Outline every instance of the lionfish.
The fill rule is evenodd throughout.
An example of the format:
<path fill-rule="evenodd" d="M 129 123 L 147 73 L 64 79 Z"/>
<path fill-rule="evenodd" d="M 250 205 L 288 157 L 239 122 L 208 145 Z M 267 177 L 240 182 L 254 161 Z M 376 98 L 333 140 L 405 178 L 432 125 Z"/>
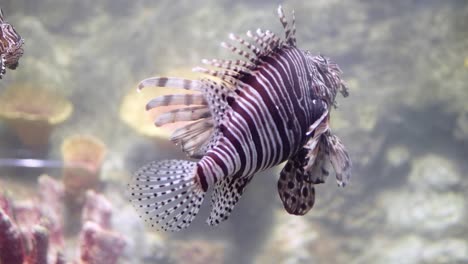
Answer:
<path fill-rule="evenodd" d="M 7 67 L 12 70 L 16 69 L 19 63 L 18 61 L 23 54 L 23 50 L 22 46 L 24 41 L 17 32 L 12 25 L 6 22 L 4 18 L 3 12 L 0 8 L 0 80 L 6 72 Z"/>
<path fill-rule="evenodd" d="M 154 161 L 144 166 L 135 173 L 129 186 L 130 200 L 145 221 L 157 229 L 176 231 L 187 227 L 196 216 L 208 190 L 212 188 L 212 208 L 207 224 L 214 226 L 227 219 L 250 181 L 256 173 L 286 161 L 277 184 L 279 195 L 288 214 L 304 215 L 312 208 L 315 198 L 314 185 L 323 183 L 328 175 L 328 164 L 332 163 L 339 186 L 345 186 L 351 175 L 351 163 L 349 155 L 340 140 L 330 129 L 330 112 L 338 92 L 346 97 L 349 91 L 340 77 L 341 72 L 338 66 L 322 55 L 315 56 L 296 47 L 294 11 L 292 14 L 292 23 L 288 23 L 280 5 L 277 13 L 285 31 L 285 40 L 267 30 L 247 31 L 250 41 L 230 33 L 230 39 L 245 49 L 223 42 L 222 46 L 244 59 L 238 60 L 202 60 L 209 68 L 195 67 L 194 71 L 206 74 L 210 77 L 195 80 L 167 77 L 152 77 L 139 82 L 138 90 L 148 87 L 170 87 L 190 90 L 196 93 L 166 95 L 154 98 L 147 103 L 146 110 L 161 106 L 178 105 L 182 108 L 163 113 L 154 121 L 157 126 L 182 121 L 193 121 L 174 131 L 170 139 L 182 147 L 183 151 L 199 161 L 175 160 Z"/>

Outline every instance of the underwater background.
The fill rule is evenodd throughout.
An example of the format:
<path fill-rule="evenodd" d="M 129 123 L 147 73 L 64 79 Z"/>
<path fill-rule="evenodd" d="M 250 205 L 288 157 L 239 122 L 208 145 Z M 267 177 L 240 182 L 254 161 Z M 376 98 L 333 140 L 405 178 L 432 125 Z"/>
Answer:
<path fill-rule="evenodd" d="M 8 70 L 0 81 L 0 210 L 0 264 L 23 263 L 21 259 L 39 258 L 40 240 L 47 246 L 42 260 L 51 263 L 224 263 L 228 264 L 249 263 L 468 263 L 468 29 L 468 2 L 463 0 L 437 1 L 314 0 L 310 1 L 222 1 L 29 0 L 1 0 L 0 5 L 8 22 L 12 24 L 25 41 L 23 55 L 16 70 Z M 298 47 L 328 56 L 339 65 L 351 94 L 332 113 L 332 128 L 346 145 L 353 161 L 351 184 L 340 189 L 332 178 L 318 188 L 314 207 L 306 216 L 298 217 L 286 213 L 277 194 L 276 183 L 281 166 L 256 175 L 229 219 L 213 229 L 204 223 L 210 202 L 205 202 L 199 215 L 189 228 L 177 233 L 154 232 L 141 221 L 128 201 L 126 186 L 134 170 L 150 161 L 164 159 L 186 159 L 182 151 L 168 140 L 168 131 L 152 126 L 155 112 L 145 112 L 144 107 L 148 99 L 168 91 L 163 89 L 146 89 L 141 93 L 136 92 L 137 82 L 151 76 L 183 76 L 194 78 L 201 76 L 190 71 L 204 58 L 230 58 L 230 54 L 219 45 L 231 32 L 240 34 L 260 28 L 283 33 L 275 11 L 280 3 L 287 13 L 295 9 Z M 1 247 L 11 234 L 10 248 Z"/>

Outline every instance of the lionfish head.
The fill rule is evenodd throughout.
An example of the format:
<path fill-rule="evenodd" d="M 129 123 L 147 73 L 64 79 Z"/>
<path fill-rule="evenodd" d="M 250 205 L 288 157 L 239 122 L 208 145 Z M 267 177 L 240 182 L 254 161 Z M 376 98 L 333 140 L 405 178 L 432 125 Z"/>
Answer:
<path fill-rule="evenodd" d="M 332 102 L 336 107 L 336 103 L 335 99 L 338 92 L 340 92 L 346 98 L 349 94 L 348 88 L 345 83 L 341 78 L 342 71 L 337 64 L 333 62 L 328 58 L 322 55 L 313 56 L 308 52 L 308 57 L 312 60 L 318 72 L 323 79 L 326 85 L 328 101 Z"/>
<path fill-rule="evenodd" d="M 17 68 L 19 64 L 19 60 L 23 54 L 24 52 L 22 46 L 24 43 L 23 39 L 20 38 L 19 40 L 8 49 L 6 54 L 5 57 L 5 66 L 13 70 Z"/>

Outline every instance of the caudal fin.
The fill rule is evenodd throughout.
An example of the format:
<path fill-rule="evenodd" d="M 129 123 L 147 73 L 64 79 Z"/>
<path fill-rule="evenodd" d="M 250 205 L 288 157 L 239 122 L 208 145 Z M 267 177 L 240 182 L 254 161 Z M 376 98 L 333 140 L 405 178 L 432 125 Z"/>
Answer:
<path fill-rule="evenodd" d="M 141 217 L 153 227 L 166 231 L 176 231 L 188 227 L 197 214 L 204 198 L 205 194 L 199 183 L 196 171 L 196 162 L 176 160 L 167 160 L 163 161 L 150 163 L 144 166 L 137 171 L 128 187 L 130 191 L 132 203 L 139 213 Z"/>

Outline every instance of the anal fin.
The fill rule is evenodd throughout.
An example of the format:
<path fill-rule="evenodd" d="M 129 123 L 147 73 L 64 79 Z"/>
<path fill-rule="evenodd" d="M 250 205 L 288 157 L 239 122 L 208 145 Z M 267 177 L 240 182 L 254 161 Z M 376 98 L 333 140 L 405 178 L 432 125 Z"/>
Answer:
<path fill-rule="evenodd" d="M 209 218 L 207 219 L 207 223 L 212 226 L 216 226 L 221 222 L 227 219 L 230 215 L 232 210 L 239 200 L 244 191 L 245 187 L 250 181 L 252 179 L 253 175 L 252 176 L 242 177 L 237 178 L 233 176 L 229 176 L 217 182 L 214 188 L 211 199 L 212 199 L 212 209 Z"/>

